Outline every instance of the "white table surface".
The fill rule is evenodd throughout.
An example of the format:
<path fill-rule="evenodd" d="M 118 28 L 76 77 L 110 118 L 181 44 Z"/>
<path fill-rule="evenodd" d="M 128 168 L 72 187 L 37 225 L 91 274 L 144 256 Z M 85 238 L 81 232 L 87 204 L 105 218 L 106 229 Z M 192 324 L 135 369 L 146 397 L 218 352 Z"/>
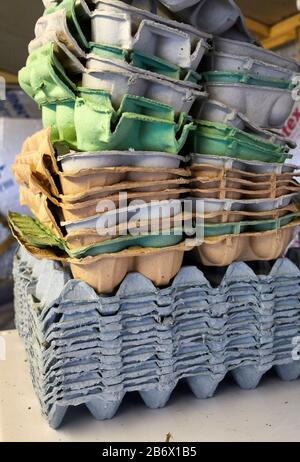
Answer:
<path fill-rule="evenodd" d="M 221 384 L 214 398 L 207 400 L 196 400 L 191 392 L 186 386 L 182 385 L 175 391 L 167 407 L 161 410 L 148 410 L 137 393 L 127 395 L 116 417 L 112 421 L 97 422 L 84 407 L 70 409 L 60 430 L 52 430 L 40 414 L 39 403 L 34 394 L 27 369 L 23 345 L 15 331 L 0 332 L 6 343 L 6 361 L 0 361 L 0 441 L 11 442 L 63 441 L 72 442 L 88 441 L 111 442 L 164 442 L 167 433 L 171 433 L 173 442 L 232 441 L 300 441 L 300 381 L 288 383 L 283 382 L 272 373 L 266 375 L 257 389 L 253 391 L 242 391 L 230 378 Z"/>

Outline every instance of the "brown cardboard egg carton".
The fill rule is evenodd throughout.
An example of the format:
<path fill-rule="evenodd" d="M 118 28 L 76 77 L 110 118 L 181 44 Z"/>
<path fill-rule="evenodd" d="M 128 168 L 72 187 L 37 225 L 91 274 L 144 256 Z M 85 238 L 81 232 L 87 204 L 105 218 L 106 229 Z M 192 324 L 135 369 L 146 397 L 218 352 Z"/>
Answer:
<path fill-rule="evenodd" d="M 87 191 L 101 187 L 111 186 L 120 183 L 138 183 L 142 184 L 151 182 L 175 180 L 181 177 L 186 178 L 190 176 L 190 173 L 188 169 L 172 169 L 154 168 L 132 167 L 106 167 L 108 168 L 90 169 L 86 169 L 74 174 L 70 174 L 59 172 L 59 179 L 61 190 L 64 195 L 68 195 L 81 194 L 85 191 Z"/>
<path fill-rule="evenodd" d="M 84 247 L 111 240 L 130 234 L 130 235 L 149 234 L 156 232 L 162 234 L 168 230 L 175 229 L 183 229 L 183 222 L 192 219 L 192 213 L 181 213 L 173 217 L 158 219 L 154 219 L 143 221 L 136 220 L 129 223 L 125 222 L 113 227 L 107 227 L 99 225 L 93 228 L 82 229 L 68 233 L 64 239 L 68 246 L 71 250 Z"/>
<path fill-rule="evenodd" d="M 294 193 L 300 192 L 300 185 L 297 181 L 291 180 L 284 180 L 269 182 L 263 182 L 259 183 L 246 180 L 242 180 L 238 178 L 224 178 L 221 180 L 212 180 L 209 178 L 198 178 L 191 183 L 191 194 L 193 197 L 205 199 L 205 198 L 218 199 L 270 199 Z"/>
<path fill-rule="evenodd" d="M 37 219 L 47 227 L 58 237 L 63 237 L 62 231 L 57 221 L 56 216 L 56 211 L 55 207 L 49 200 L 47 196 L 42 193 L 34 193 L 31 189 L 24 185 L 20 185 L 19 190 L 20 204 L 27 207 L 33 214 Z"/>
<path fill-rule="evenodd" d="M 85 281 L 99 293 L 112 293 L 116 287 L 120 284 L 126 275 L 131 272 L 138 272 L 148 278 L 158 287 L 168 285 L 171 280 L 179 271 L 182 265 L 183 258 L 185 250 L 192 250 L 184 242 L 173 247 L 157 248 L 145 248 L 135 247 L 113 254 L 105 254 L 94 257 L 88 257 L 81 260 L 67 258 L 56 255 L 54 251 L 50 248 L 40 249 L 29 245 L 23 241 L 22 237 L 14 232 L 15 237 L 24 248 L 32 255 L 39 259 L 46 259 L 58 261 L 69 265 L 74 278 Z"/>
<path fill-rule="evenodd" d="M 268 231 L 259 233 L 247 233 L 236 235 L 228 235 L 206 238 L 204 242 L 196 248 L 196 253 L 201 263 L 207 266 L 226 266 L 236 261 L 272 260 L 282 257 L 293 237 L 295 227 L 299 226 L 300 220 L 297 220 L 277 230 Z"/>
<path fill-rule="evenodd" d="M 196 213 L 194 218 L 198 217 L 206 223 L 228 223 L 255 220 L 270 220 L 277 219 L 289 213 L 296 213 L 299 209 L 296 204 L 292 202 L 292 203 L 286 206 L 280 208 L 267 211 L 256 212 L 246 211 L 234 211 L 226 210 L 200 214 L 202 213 Z"/>
<path fill-rule="evenodd" d="M 286 170 L 283 164 L 280 169 L 274 167 L 274 171 L 268 172 L 258 172 L 229 168 L 226 166 L 220 166 L 207 163 L 202 163 L 200 164 L 194 164 L 190 167 L 192 178 L 203 178 L 221 180 L 227 178 L 237 178 L 243 180 L 250 181 L 254 183 L 259 183 L 289 180 L 300 176 L 300 170 L 295 166 L 286 165 Z M 245 164 L 247 166 L 246 161 Z"/>
<path fill-rule="evenodd" d="M 100 199 L 98 197 L 75 203 L 65 203 L 61 202 L 53 196 L 49 195 L 47 191 L 37 184 L 37 190 L 33 193 L 33 187 L 30 188 L 25 185 L 20 185 L 20 198 L 21 204 L 27 206 L 42 223 L 46 225 L 57 234 L 59 229 L 56 218 L 54 216 L 65 221 L 74 221 L 92 217 L 101 213 L 99 206 Z M 129 206 L 131 202 L 138 199 L 148 203 L 152 201 L 161 201 L 174 199 L 178 199 L 184 194 L 188 193 L 190 189 L 178 188 L 176 189 L 168 189 L 155 192 L 130 192 L 126 194 L 127 205 Z M 125 205 L 119 202 L 123 200 L 118 193 L 114 192 L 104 197 L 107 205 L 110 200 L 109 204 L 117 209 Z"/>

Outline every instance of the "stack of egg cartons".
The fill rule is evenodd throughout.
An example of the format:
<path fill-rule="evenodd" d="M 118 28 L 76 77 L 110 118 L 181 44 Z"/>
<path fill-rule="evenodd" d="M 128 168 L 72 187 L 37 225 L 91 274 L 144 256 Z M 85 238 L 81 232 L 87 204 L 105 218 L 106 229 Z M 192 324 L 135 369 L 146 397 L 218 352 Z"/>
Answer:
<path fill-rule="evenodd" d="M 16 256 L 14 273 L 17 326 L 26 346 L 32 378 L 43 412 L 52 426 L 59 426 L 69 405 L 85 403 L 97 419 L 112 418 L 127 391 L 139 391 L 148 407 L 163 407 L 179 380 L 186 377 L 197 398 L 211 397 L 228 370 L 233 372 L 236 380 L 243 388 L 253 388 L 268 369 L 278 365 L 280 374 L 288 379 L 298 376 L 291 359 L 292 337 L 299 331 L 299 271 L 280 259 L 267 278 L 258 277 L 243 262 L 230 266 L 219 287 L 215 290 L 197 267 L 181 267 L 187 245 L 182 223 L 190 219 L 189 213 L 182 214 L 182 198 L 192 196 L 195 220 L 205 241 L 197 248 L 202 264 L 222 266 L 237 260 L 274 259 L 283 252 L 299 219 L 299 211 L 294 199 L 300 187 L 293 179 L 297 172 L 295 166 L 283 165 L 292 143 L 263 128 L 248 112 L 230 108 L 218 95 L 208 101 L 200 85 L 202 80 L 211 94 L 210 63 L 217 50 L 211 50 L 209 33 L 223 35 L 222 41 L 241 39 L 249 41 L 240 11 L 232 0 L 223 3 L 213 0 L 116 1 L 50 0 L 44 16 L 38 21 L 27 64 L 20 74 L 21 86 L 41 105 L 45 129 L 26 140 L 14 167 L 22 202 L 30 207 L 36 219 L 10 213 L 10 223 L 14 234 L 31 255 L 21 249 Z M 290 309 L 284 303 L 285 285 L 296 284 Z M 284 97 L 283 106 L 292 104 L 291 92 L 286 85 L 279 91 Z M 249 84 L 249 91 L 265 91 L 255 80 Z M 120 204 L 119 192 L 126 193 L 129 204 Z M 136 199 L 144 199 L 136 221 Z M 188 154 L 191 164 L 185 169 L 183 154 Z M 159 226 L 149 235 L 149 220 Z M 172 15 L 191 23 L 176 22 Z M 227 81 L 220 84 L 221 91 L 227 88 Z M 268 96 L 276 89 L 265 87 Z M 230 81 L 234 89 L 243 85 Z M 280 107 L 276 116 L 284 117 Z"/>
<path fill-rule="evenodd" d="M 204 233 L 206 242 L 197 249 L 202 264 L 220 266 L 227 265 L 236 260 L 246 261 L 275 259 L 282 255 L 291 239 L 294 227 L 293 220 L 298 217 L 298 207 L 295 203 L 295 197 L 299 191 L 296 166 L 285 164 L 293 143 L 272 130 L 281 128 L 289 114 L 298 95 L 299 83 L 298 75 L 300 68 L 296 61 L 281 57 L 254 44 L 241 39 L 236 32 L 237 25 L 244 24 L 240 18 L 234 28 L 224 33 L 222 28 L 226 23 L 226 16 L 220 16 L 222 7 L 212 12 L 211 20 L 215 19 L 213 46 L 200 65 L 204 85 L 210 99 L 202 105 L 195 104 L 192 113 L 195 119 L 195 130 L 189 134 L 188 146 L 191 154 L 192 186 L 192 197 L 203 200 L 201 216 L 205 219 Z M 163 0 L 166 5 L 191 24 L 201 24 L 204 19 L 201 15 L 205 2 L 186 2 Z M 234 23 L 234 14 L 230 18 Z"/>
<path fill-rule="evenodd" d="M 222 276 L 218 288 L 213 288 L 202 272 L 195 267 L 183 267 L 168 288 L 159 289 L 139 273 L 127 275 L 115 295 L 109 297 L 96 294 L 86 283 L 71 278 L 67 271 L 55 262 L 39 261 L 21 249 L 16 256 L 14 265 L 16 321 L 19 332 L 25 343 L 33 382 L 45 416 L 53 428 L 60 425 L 69 406 L 85 405 L 98 420 L 114 417 L 126 392 L 138 391 L 147 406 L 154 408 L 165 406 L 179 379 L 186 379 L 196 398 L 206 398 L 213 396 L 218 385 L 229 370 L 239 386 L 244 389 L 255 388 L 266 371 L 275 366 L 276 371 L 283 380 L 297 379 L 300 373 L 300 361 L 296 362 L 300 329 L 300 270 L 289 259 L 279 259 L 272 269 L 263 269 L 263 275 L 258 276 L 243 262 L 233 263 Z"/>
<path fill-rule="evenodd" d="M 82 278 L 100 292 L 111 292 L 129 271 L 139 271 L 159 285 L 168 283 L 180 269 L 185 249 L 180 198 L 188 192 L 190 171 L 184 168 L 184 158 L 179 154 L 194 126 L 189 112 L 196 100 L 201 104 L 207 97 L 198 84 L 201 78 L 195 71 L 209 48 L 210 35 L 160 14 L 162 9 L 152 2 L 142 2 L 143 9 L 132 6 L 133 2 L 105 1 L 92 2 L 66 0 L 49 2 L 44 16 L 36 23 L 36 39 L 30 43 L 30 54 L 25 68 L 20 71 L 20 85 L 41 105 L 45 130 L 26 141 L 14 168 L 20 185 L 22 203 L 28 205 L 41 224 L 26 217 L 14 217 L 16 225 L 36 248 L 45 247 L 45 236 L 39 240 L 37 236 L 45 231 L 43 224 L 50 229 L 49 246 L 56 244 L 60 258 L 70 261 L 74 277 Z M 136 204 L 139 199 L 144 205 Z"/>

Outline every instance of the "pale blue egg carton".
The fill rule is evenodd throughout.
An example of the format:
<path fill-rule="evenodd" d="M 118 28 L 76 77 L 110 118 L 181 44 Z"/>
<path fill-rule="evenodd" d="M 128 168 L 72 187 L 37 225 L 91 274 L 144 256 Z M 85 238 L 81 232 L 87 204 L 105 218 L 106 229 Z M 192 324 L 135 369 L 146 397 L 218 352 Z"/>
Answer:
<path fill-rule="evenodd" d="M 213 287 L 201 271 L 194 267 L 183 267 L 170 287 L 159 289 L 138 273 L 129 274 L 113 296 L 100 296 L 87 284 L 72 279 L 69 273 L 57 263 L 49 261 L 38 261 L 20 248 L 15 258 L 14 266 L 16 321 L 20 336 L 24 339 L 32 380 L 44 414 L 52 427 L 56 428 L 60 425 L 69 406 L 85 404 L 97 419 L 113 418 L 127 392 L 136 391 L 140 393 L 147 406 L 154 408 L 165 406 L 179 380 L 186 379 L 197 398 L 207 398 L 213 396 L 218 385 L 230 371 L 241 388 L 255 388 L 266 371 L 274 366 L 283 380 L 295 380 L 300 374 L 300 362 L 293 359 L 294 339 L 300 336 L 300 271 L 289 259 L 279 259 L 266 275 L 258 276 L 245 263 L 235 263 L 228 268 L 218 287 Z"/>

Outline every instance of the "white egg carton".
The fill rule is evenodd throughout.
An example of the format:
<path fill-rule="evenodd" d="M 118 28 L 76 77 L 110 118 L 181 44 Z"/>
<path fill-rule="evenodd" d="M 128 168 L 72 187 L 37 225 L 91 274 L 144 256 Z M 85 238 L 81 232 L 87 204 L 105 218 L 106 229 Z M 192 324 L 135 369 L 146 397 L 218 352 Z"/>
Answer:
<path fill-rule="evenodd" d="M 119 106 L 125 94 L 127 94 L 144 97 L 155 100 L 173 107 L 177 113 L 183 112 L 188 113 L 196 100 L 199 100 L 199 106 L 201 106 L 201 102 L 207 98 L 207 94 L 201 90 L 199 86 L 190 82 L 184 82 L 139 69 L 121 61 L 102 58 L 96 55 L 90 54 L 87 58 L 87 65 L 88 69 L 83 73 L 82 82 L 82 86 L 88 88 L 106 90 L 112 95 L 112 103 Z"/>
<path fill-rule="evenodd" d="M 233 108 L 238 112 L 243 114 L 252 122 L 260 127 L 269 128 L 281 128 L 284 124 L 291 112 L 298 94 L 298 89 L 296 88 L 293 90 L 236 83 L 221 83 L 209 82 L 204 85 L 211 99 L 219 101 L 225 105 Z"/>
<path fill-rule="evenodd" d="M 107 151 L 105 152 L 74 152 L 58 157 L 58 161 L 63 172 L 66 173 L 75 173 L 85 169 L 89 169 L 124 166 L 135 167 L 156 168 L 173 169 L 178 168 L 181 162 L 185 162 L 185 158 L 181 156 L 166 153 L 154 152 L 124 151 Z"/>
<path fill-rule="evenodd" d="M 264 62 L 260 60 L 247 56 L 236 55 L 232 53 L 228 53 L 213 51 L 207 57 L 205 61 L 205 70 L 210 71 L 219 71 L 242 72 L 249 73 L 263 77 L 287 81 L 298 75 L 296 72 L 288 68 Z"/>
<path fill-rule="evenodd" d="M 285 57 L 279 54 L 256 45 L 250 43 L 232 40 L 226 38 L 218 37 L 214 37 L 213 42 L 215 52 L 225 53 L 237 56 L 250 58 L 261 62 L 266 63 L 286 69 L 299 74 L 300 69 L 300 65 L 296 60 Z"/>
<path fill-rule="evenodd" d="M 204 164 L 209 165 L 220 168 L 228 169 L 232 170 L 232 169 L 260 175 L 264 174 L 268 175 L 272 174 L 277 175 L 281 175 L 287 173 L 291 173 L 295 172 L 295 176 L 299 176 L 299 167 L 295 165 L 291 164 L 286 164 L 272 163 L 256 161 L 249 161 L 219 156 L 215 156 L 203 154 L 190 154 L 189 158 L 192 164 Z"/>
<path fill-rule="evenodd" d="M 175 13 L 178 18 L 195 27 L 215 35 L 229 34 L 232 38 L 250 41 L 254 41 L 247 29 L 244 20 L 241 10 L 233 0 L 161 0 L 161 3 Z"/>
<path fill-rule="evenodd" d="M 68 26 L 67 22 L 66 11 L 62 9 L 48 15 L 43 16 L 40 18 L 38 20 L 35 27 L 35 39 L 30 42 L 29 47 L 29 53 L 31 53 L 36 49 L 48 42 L 50 40 L 57 41 L 65 45 L 73 54 L 79 58 L 85 58 L 85 53 L 79 45 L 71 33 Z"/>
<path fill-rule="evenodd" d="M 299 193 L 292 193 L 294 194 L 285 195 L 275 199 L 252 199 L 246 200 L 224 199 L 203 199 L 191 198 L 195 206 L 197 204 L 201 203 L 201 210 L 206 214 L 210 213 L 227 212 L 248 212 L 255 213 L 266 212 L 280 209 L 286 207 L 291 204 L 295 200 L 299 199 Z"/>
<path fill-rule="evenodd" d="M 296 143 L 280 135 L 279 133 L 261 128 L 252 122 L 241 113 L 237 112 L 235 109 L 217 101 L 208 99 L 200 104 L 195 104 L 193 108 L 193 115 L 195 119 L 206 120 L 219 123 L 224 123 L 230 125 L 248 133 L 250 133 L 262 139 L 278 145 L 293 149 L 296 147 Z"/>
<path fill-rule="evenodd" d="M 188 25 L 174 21 L 170 19 L 159 16 L 147 11 L 136 8 L 116 0 L 104 0 L 97 2 L 95 11 L 91 13 L 92 41 L 98 43 L 115 46 L 128 50 L 134 50 L 158 57 L 180 67 L 187 69 L 197 69 L 204 55 L 210 48 L 209 41 L 211 36 Z"/>
<path fill-rule="evenodd" d="M 111 226 L 117 226 L 124 223 L 133 221 L 134 217 L 138 217 L 141 221 L 150 219 L 154 220 L 174 217 L 182 212 L 182 202 L 179 198 L 174 200 L 152 201 L 151 203 L 131 205 L 116 210 L 112 210 L 84 219 L 75 221 L 61 222 L 61 226 L 66 228 L 67 234 L 81 230 L 96 229 L 100 219 L 102 224 L 111 223 Z"/>

